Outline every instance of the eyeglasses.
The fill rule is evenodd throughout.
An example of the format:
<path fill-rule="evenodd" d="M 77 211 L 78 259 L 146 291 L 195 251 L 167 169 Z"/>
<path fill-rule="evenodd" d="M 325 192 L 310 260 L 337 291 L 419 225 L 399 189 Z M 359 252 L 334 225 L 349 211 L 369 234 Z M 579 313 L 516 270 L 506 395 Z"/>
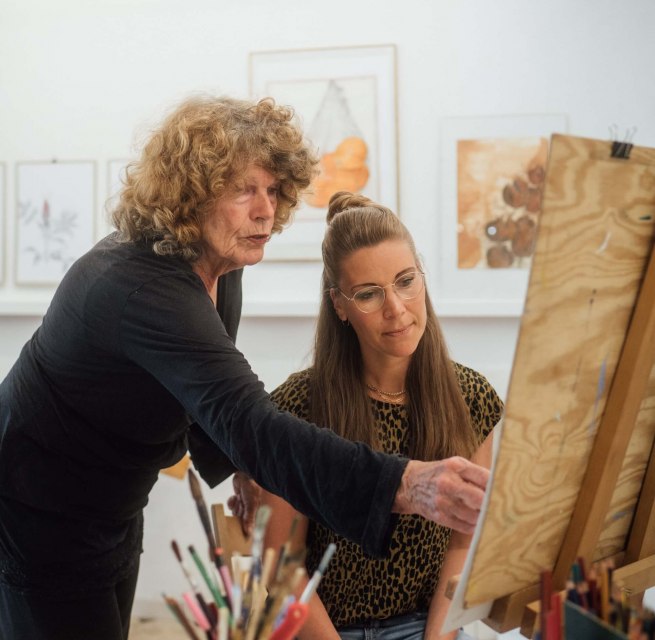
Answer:
<path fill-rule="evenodd" d="M 382 308 L 386 298 L 385 288 L 392 287 L 396 295 L 403 300 L 409 300 L 418 296 L 422 291 L 424 287 L 424 273 L 418 270 L 404 273 L 400 276 L 392 283 L 383 287 L 378 285 L 365 287 L 355 292 L 353 296 L 349 297 L 342 291 L 335 287 L 336 290 L 348 300 L 354 303 L 359 310 L 364 313 L 372 313 Z"/>

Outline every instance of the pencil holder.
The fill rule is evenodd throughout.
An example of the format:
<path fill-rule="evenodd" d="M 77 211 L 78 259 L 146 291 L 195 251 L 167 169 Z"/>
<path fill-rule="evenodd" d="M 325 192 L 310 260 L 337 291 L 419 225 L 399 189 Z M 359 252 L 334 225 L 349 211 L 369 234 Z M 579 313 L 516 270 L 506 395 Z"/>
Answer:
<path fill-rule="evenodd" d="M 628 636 L 612 627 L 596 616 L 570 601 L 566 601 L 564 605 L 564 627 L 566 640 L 627 640 Z"/>

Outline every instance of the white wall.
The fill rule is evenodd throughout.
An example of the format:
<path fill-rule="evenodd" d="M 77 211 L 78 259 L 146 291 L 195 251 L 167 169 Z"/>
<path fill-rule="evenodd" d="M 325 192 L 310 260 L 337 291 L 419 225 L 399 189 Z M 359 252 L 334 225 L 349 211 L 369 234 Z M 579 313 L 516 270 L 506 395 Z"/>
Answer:
<path fill-rule="evenodd" d="M 653 79 L 655 4 L 650 0 L 555 0 L 539 3 L 522 0 L 334 0 L 324 4 L 303 0 L 264 1 L 176 0 L 1 0 L 0 11 L 0 161 L 7 165 L 5 243 L 0 247 L 7 277 L 0 287 L 0 376 L 4 375 L 38 322 L 52 291 L 14 287 L 10 242 L 13 235 L 15 162 L 29 160 L 96 159 L 99 212 L 106 195 L 106 162 L 132 155 L 135 140 L 166 109 L 190 92 L 201 90 L 247 96 L 248 51 L 390 43 L 397 44 L 400 210 L 426 261 L 432 295 L 439 308 L 439 281 L 443 276 L 439 249 L 440 181 L 439 128 L 443 117 L 567 113 L 570 134 L 607 139 L 613 122 L 623 131 L 636 125 L 635 143 L 655 147 L 655 83 Z M 269 389 L 306 361 L 311 343 L 320 265 L 261 264 L 247 274 L 245 315 L 238 343 Z M 185 586 L 168 545 L 174 536 L 182 544 L 201 544 L 200 526 L 185 484 L 163 477 L 153 492 L 147 509 L 145 551 L 137 596 L 142 607 L 159 600 L 162 588 L 175 593 Z M 485 373 L 505 395 L 518 327 L 516 316 L 485 317 L 483 308 L 475 316 L 449 315 L 449 305 L 441 305 L 443 324 L 454 357 Z M 261 301 L 278 299 L 274 317 L 266 317 Z M 206 496 L 210 500 L 228 496 L 229 488 L 224 487 Z M 300 302 L 304 315 L 290 316 L 293 302 Z"/>

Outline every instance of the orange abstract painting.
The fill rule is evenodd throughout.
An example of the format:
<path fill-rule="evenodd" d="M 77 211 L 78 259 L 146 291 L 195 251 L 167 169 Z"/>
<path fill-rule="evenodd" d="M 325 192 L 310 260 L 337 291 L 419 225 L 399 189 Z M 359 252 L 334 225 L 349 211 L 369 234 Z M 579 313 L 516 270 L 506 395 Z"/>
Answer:
<path fill-rule="evenodd" d="M 535 243 L 548 150 L 548 138 L 526 138 L 457 140 L 457 203 L 458 269 L 482 268 L 529 268 Z"/>
<path fill-rule="evenodd" d="M 343 139 L 338 145 L 334 151 L 326 153 L 320 157 L 319 173 L 313 182 L 306 199 L 311 206 L 318 207 L 326 207 L 332 195 L 341 190 L 356 192 L 361 191 L 368 181 L 369 175 L 369 170 L 366 163 L 368 148 L 366 143 L 361 137 L 351 136 Z"/>
<path fill-rule="evenodd" d="M 360 192 L 367 184 L 370 174 L 368 165 L 369 147 L 354 115 L 354 111 L 341 82 L 332 79 L 327 82 L 324 96 L 312 122 L 309 133 L 309 137 L 321 152 L 318 176 L 314 180 L 305 199 L 309 205 L 319 208 L 327 207 L 330 197 L 338 191 Z M 360 92 L 366 89 L 370 94 L 369 79 L 357 79 L 349 83 L 361 85 Z"/>
<path fill-rule="evenodd" d="M 396 209 L 398 204 L 397 141 L 395 45 L 363 45 L 352 47 L 320 48 L 253 52 L 250 56 L 250 92 L 257 99 L 271 97 L 279 104 L 290 107 L 318 161 L 316 175 L 303 194 L 293 217 L 294 222 L 267 245 L 266 260 L 322 260 L 321 245 L 325 231 L 327 207 L 331 196 L 338 191 L 356 192 Z"/>

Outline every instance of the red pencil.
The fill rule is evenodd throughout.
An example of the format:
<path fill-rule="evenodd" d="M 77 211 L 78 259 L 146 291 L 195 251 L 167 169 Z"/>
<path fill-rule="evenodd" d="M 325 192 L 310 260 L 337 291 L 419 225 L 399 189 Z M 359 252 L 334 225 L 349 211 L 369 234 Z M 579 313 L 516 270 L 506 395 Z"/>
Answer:
<path fill-rule="evenodd" d="M 552 574 L 550 570 L 544 570 L 541 574 L 541 598 L 540 621 L 541 640 L 553 640 L 548 633 L 548 614 L 550 609 L 552 589 Z"/>
<path fill-rule="evenodd" d="M 550 625 L 548 632 L 548 636 L 549 640 L 561 640 L 562 634 L 562 607 L 560 594 L 556 592 L 551 594 L 551 610 L 548 612 Z"/>

